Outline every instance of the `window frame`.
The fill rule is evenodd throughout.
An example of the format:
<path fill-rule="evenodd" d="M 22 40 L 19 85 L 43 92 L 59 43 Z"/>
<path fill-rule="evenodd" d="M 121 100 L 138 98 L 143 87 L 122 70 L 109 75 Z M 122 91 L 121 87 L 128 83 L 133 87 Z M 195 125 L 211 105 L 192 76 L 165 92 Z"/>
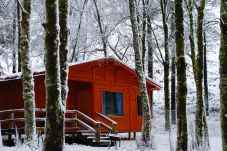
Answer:
<path fill-rule="evenodd" d="M 124 92 L 120 91 L 112 90 L 108 90 L 104 89 L 101 91 L 102 105 L 102 114 L 106 116 L 116 117 L 120 118 L 124 116 L 124 98 L 125 100 L 124 95 L 125 95 Z M 122 95 L 121 101 L 122 99 L 121 103 L 122 107 L 121 108 L 121 112 L 122 114 L 121 115 L 113 114 L 106 114 L 106 112 L 104 108 L 104 103 L 107 101 L 102 98 L 104 98 L 103 93 L 106 92 L 104 93 L 110 92 L 111 93 L 115 93 L 115 103 L 116 101 L 116 95 L 117 93 Z"/>

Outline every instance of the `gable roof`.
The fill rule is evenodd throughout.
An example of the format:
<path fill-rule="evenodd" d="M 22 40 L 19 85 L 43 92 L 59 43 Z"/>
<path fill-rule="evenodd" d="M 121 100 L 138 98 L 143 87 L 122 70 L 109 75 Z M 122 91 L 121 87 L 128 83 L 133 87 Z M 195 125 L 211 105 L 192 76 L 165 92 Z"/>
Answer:
<path fill-rule="evenodd" d="M 89 64 L 95 64 L 93 63 L 101 64 L 105 63 L 103 64 L 113 63 L 120 66 L 129 72 L 135 75 L 136 75 L 135 69 L 134 69 L 122 61 L 113 57 L 104 57 L 106 58 L 101 58 L 99 59 L 86 61 L 69 64 L 69 69 L 74 67 Z M 0 76 L 0 82 L 3 81 L 7 81 L 20 79 L 22 78 L 22 74 L 21 73 L 17 73 L 15 74 Z M 147 84 L 148 83 L 154 85 L 156 88 L 156 90 L 159 90 L 163 87 L 156 82 L 152 79 L 148 77 L 146 77 Z M 35 78 L 37 76 L 45 75 L 45 70 L 43 67 L 43 69 L 36 71 L 33 72 Z"/>

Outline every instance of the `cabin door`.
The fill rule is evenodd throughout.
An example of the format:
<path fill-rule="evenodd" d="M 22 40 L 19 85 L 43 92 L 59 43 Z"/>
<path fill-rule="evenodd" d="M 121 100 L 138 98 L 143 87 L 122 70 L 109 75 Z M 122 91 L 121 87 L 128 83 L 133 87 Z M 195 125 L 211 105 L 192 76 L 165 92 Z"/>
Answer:
<path fill-rule="evenodd" d="M 92 93 L 92 83 L 82 82 L 77 83 L 79 84 L 77 90 L 77 110 L 78 110 L 83 113 L 91 117 L 92 117 L 93 111 L 93 103 L 91 102 L 93 102 L 92 98 L 93 100 Z"/>

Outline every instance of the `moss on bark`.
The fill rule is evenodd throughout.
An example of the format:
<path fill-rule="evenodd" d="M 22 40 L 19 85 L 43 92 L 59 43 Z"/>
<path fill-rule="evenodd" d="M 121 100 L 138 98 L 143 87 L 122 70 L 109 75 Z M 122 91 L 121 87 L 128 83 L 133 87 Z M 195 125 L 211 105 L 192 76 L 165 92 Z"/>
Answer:
<path fill-rule="evenodd" d="M 222 139 L 223 151 L 227 151 L 227 7 L 226 0 L 221 0 L 220 12 L 221 20 L 220 27 L 221 25 L 221 41 L 219 57 L 220 63 L 220 91 L 221 109 L 221 125 Z"/>
<path fill-rule="evenodd" d="M 186 77 L 186 65 L 184 53 L 184 34 L 183 15 L 182 0 L 175 0 L 175 16 L 176 32 L 175 36 L 176 44 L 176 54 L 177 60 L 176 64 L 177 72 L 177 95 L 176 93 L 177 106 L 177 151 L 186 151 L 187 149 L 187 143 L 188 139 L 187 134 L 187 126 L 186 107 L 186 98 L 187 94 Z"/>
<path fill-rule="evenodd" d="M 195 133 L 196 142 L 198 147 L 202 146 L 204 147 L 209 146 L 208 135 L 207 124 L 206 122 L 205 109 L 203 97 L 203 62 L 204 58 L 203 52 L 204 54 L 203 43 L 203 26 L 204 14 L 205 4 L 205 0 L 202 0 L 199 7 L 197 9 L 198 13 L 197 24 L 197 44 L 198 52 L 196 60 L 196 70 L 195 68 L 196 74 L 196 91 L 197 97 L 196 112 L 195 125 L 195 129 L 196 135 Z"/>
<path fill-rule="evenodd" d="M 62 151 L 64 142 L 64 112 L 62 108 L 61 93 L 60 73 L 59 54 L 59 27 L 58 4 L 58 0 L 45 0 L 46 11 L 45 38 L 45 57 L 46 79 L 45 81 L 46 85 L 46 111 L 47 109 L 46 117 L 45 138 L 43 151 Z"/>
<path fill-rule="evenodd" d="M 22 31 L 20 39 L 21 45 L 20 49 L 21 55 L 22 72 L 23 82 L 23 94 L 25 113 L 24 111 L 25 121 L 25 129 L 26 141 L 31 141 L 34 139 L 36 131 L 35 128 L 35 109 L 34 90 L 34 86 L 33 75 L 31 70 L 30 61 L 30 24 L 31 4 L 31 0 L 24 0 L 23 4 L 24 10 L 22 13 L 22 21 L 21 25 Z"/>
<path fill-rule="evenodd" d="M 140 89 L 140 93 L 143 104 L 143 113 L 144 111 L 143 120 L 142 135 L 142 139 L 148 146 L 149 144 L 150 138 L 151 120 L 151 115 L 150 106 L 148 98 L 146 83 L 145 77 L 143 69 L 141 56 L 140 52 L 138 26 L 136 9 L 135 0 L 129 0 L 129 7 L 130 13 L 131 25 L 133 36 L 133 48 L 134 48 L 136 72 L 139 85 Z"/>

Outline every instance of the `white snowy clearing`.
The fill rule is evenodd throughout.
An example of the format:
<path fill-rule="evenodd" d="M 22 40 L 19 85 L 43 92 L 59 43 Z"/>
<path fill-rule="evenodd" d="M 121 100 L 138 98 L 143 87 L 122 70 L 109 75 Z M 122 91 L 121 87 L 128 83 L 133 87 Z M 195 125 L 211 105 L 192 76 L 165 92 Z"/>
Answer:
<path fill-rule="evenodd" d="M 159 114 L 154 118 L 153 123 L 154 127 L 153 128 L 154 141 L 153 141 L 155 148 L 152 150 L 161 151 L 170 151 L 170 141 L 173 148 L 177 147 L 176 146 L 176 126 L 172 126 L 171 131 L 172 132 L 166 132 L 164 129 L 164 114 Z M 209 130 L 210 150 L 208 151 L 222 151 L 221 140 L 220 123 L 219 114 L 215 113 L 211 113 L 209 117 L 207 117 L 208 124 Z M 95 151 L 108 150 L 108 147 L 94 147 L 82 145 L 75 144 L 73 145 L 67 145 L 66 143 L 64 151 Z M 136 140 L 127 141 L 123 140 L 121 142 L 121 147 L 116 149 L 114 146 L 109 149 L 111 151 L 115 150 L 126 151 L 137 151 L 139 150 L 137 146 Z M 189 146 L 189 150 L 192 151 L 190 147 L 191 145 L 191 140 L 193 139 L 194 129 L 194 114 L 190 114 L 189 116 L 188 114 L 188 132 Z M 29 151 L 31 150 L 23 146 L 17 146 L 15 147 L 0 147 L 0 151 Z M 138 133 L 137 135 L 137 139 L 141 139 Z M 41 147 L 40 149 L 36 149 L 35 151 L 41 151 Z M 128 135 L 126 134 L 122 134 L 123 136 Z"/>

